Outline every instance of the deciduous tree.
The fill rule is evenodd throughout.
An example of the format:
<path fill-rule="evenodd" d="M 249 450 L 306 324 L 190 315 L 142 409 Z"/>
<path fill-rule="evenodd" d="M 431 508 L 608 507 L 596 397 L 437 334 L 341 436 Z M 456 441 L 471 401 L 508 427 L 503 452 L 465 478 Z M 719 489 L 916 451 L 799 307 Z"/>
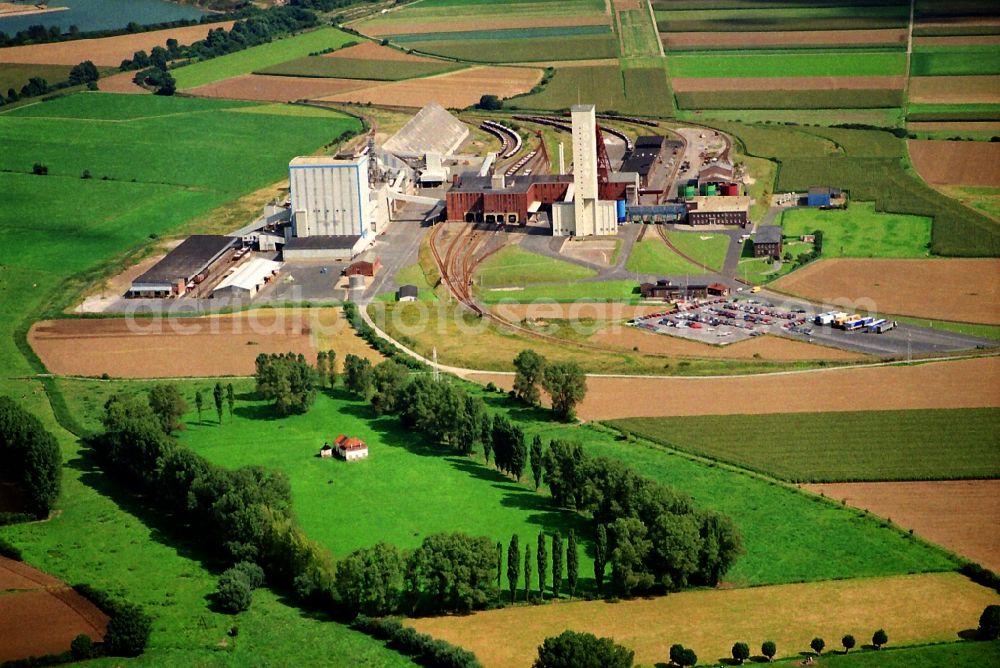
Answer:
<path fill-rule="evenodd" d="M 733 646 L 731 651 L 734 660 L 736 661 L 737 665 L 741 665 L 750 658 L 750 649 L 748 644 L 743 642 L 736 642 Z"/>
<path fill-rule="evenodd" d="M 825 647 L 825 642 L 822 638 L 818 637 L 814 637 L 810 643 L 811 649 L 818 655 L 820 655 Z"/>
<path fill-rule="evenodd" d="M 856 646 L 856 641 L 853 635 L 848 634 L 842 637 L 842 644 L 845 649 L 845 654 L 847 653 Z"/>
<path fill-rule="evenodd" d="M 177 386 L 171 383 L 156 384 L 149 392 L 148 397 L 149 406 L 159 421 L 165 434 L 170 434 L 184 428 L 180 418 L 190 409 Z"/>
<path fill-rule="evenodd" d="M 540 398 L 539 385 L 543 378 L 545 359 L 532 350 L 527 349 L 522 351 L 514 358 L 515 376 L 513 386 L 516 396 L 529 404 L 537 404 Z"/>
<path fill-rule="evenodd" d="M 631 668 L 634 661 L 634 652 L 613 642 L 611 638 L 599 638 L 589 633 L 580 633 L 568 630 L 558 636 L 546 638 L 538 649 L 538 655 L 532 668 Z"/>
<path fill-rule="evenodd" d="M 773 641 L 768 640 L 763 642 L 761 646 L 761 654 L 765 657 L 770 661 L 773 661 L 775 655 L 777 650 L 776 645 Z"/>
<path fill-rule="evenodd" d="M 884 629 L 879 629 L 875 631 L 872 637 L 872 643 L 876 650 L 880 650 L 882 646 L 888 643 L 888 638 L 886 633 Z"/>
<path fill-rule="evenodd" d="M 406 563 L 404 557 L 394 545 L 378 541 L 374 546 L 357 550 L 338 562 L 334 582 L 335 590 L 339 599 L 350 612 L 374 616 L 384 616 L 398 612 L 402 600 Z"/>
<path fill-rule="evenodd" d="M 586 392 L 586 377 L 578 365 L 574 362 L 551 363 L 545 367 L 543 375 L 543 387 L 551 398 L 553 411 L 562 419 L 567 420 L 572 419 L 576 405 L 584 399 Z"/>

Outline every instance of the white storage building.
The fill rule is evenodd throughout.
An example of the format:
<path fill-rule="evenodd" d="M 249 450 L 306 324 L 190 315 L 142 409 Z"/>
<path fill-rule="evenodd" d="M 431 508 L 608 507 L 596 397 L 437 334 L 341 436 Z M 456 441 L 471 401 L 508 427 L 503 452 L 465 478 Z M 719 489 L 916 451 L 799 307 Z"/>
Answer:
<path fill-rule="evenodd" d="M 276 275 L 282 266 L 281 262 L 260 258 L 256 258 L 236 268 L 221 281 L 214 289 L 212 293 L 213 298 L 254 298 L 260 289 Z"/>

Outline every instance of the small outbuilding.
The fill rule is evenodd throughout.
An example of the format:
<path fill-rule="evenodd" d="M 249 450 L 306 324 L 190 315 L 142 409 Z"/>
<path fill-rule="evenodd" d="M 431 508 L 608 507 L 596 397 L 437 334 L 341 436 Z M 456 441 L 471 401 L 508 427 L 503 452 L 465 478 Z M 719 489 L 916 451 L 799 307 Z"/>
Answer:
<path fill-rule="evenodd" d="M 841 197 L 841 190 L 835 188 L 814 186 L 809 188 L 807 195 L 807 205 L 811 207 L 828 207 L 832 205 L 832 200 Z"/>
<path fill-rule="evenodd" d="M 319 455 L 322 458 L 332 458 L 334 455 L 334 449 L 329 443 L 325 443 L 320 450 Z"/>
<path fill-rule="evenodd" d="M 381 268 L 381 262 L 377 256 L 360 260 L 354 262 L 348 266 L 344 273 L 347 276 L 357 275 L 367 277 L 374 277 Z"/>
<path fill-rule="evenodd" d="M 404 285 L 399 287 L 397 294 L 397 301 L 402 302 L 409 302 L 416 301 L 419 295 L 419 292 L 417 287 L 413 285 Z"/>
<path fill-rule="evenodd" d="M 344 435 L 338 435 L 335 441 L 337 455 L 346 461 L 353 461 L 361 459 L 366 459 L 368 456 L 368 447 L 365 442 L 358 438 L 354 437 L 348 437 Z"/>

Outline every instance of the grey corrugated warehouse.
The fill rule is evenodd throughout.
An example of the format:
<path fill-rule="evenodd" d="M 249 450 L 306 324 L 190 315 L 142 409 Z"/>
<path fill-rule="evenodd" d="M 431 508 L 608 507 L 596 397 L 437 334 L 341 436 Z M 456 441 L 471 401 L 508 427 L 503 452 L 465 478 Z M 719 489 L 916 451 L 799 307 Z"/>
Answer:
<path fill-rule="evenodd" d="M 150 269 L 133 281 L 128 293 L 128 297 L 165 297 L 184 294 L 187 285 L 199 276 L 208 274 L 212 266 L 228 251 L 233 247 L 237 240 L 232 237 L 217 235 L 193 235 L 180 244 Z"/>

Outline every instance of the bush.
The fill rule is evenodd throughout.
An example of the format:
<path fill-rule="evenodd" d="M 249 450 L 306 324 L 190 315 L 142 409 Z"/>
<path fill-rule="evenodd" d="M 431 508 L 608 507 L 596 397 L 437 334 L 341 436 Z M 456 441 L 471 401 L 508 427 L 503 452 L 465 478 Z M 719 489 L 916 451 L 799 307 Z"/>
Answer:
<path fill-rule="evenodd" d="M 248 610 L 252 603 L 252 590 L 249 584 L 242 576 L 227 570 L 219 579 L 215 596 L 216 604 L 223 610 L 229 613 L 236 613 Z"/>
<path fill-rule="evenodd" d="M 557 636 L 546 638 L 538 649 L 538 656 L 532 668 L 631 668 L 634 660 L 634 652 L 613 642 L 610 638 L 599 638 L 589 633 L 579 633 L 568 630 Z"/>
<path fill-rule="evenodd" d="M 1000 605 L 987 605 L 980 618 L 977 633 L 977 638 L 981 640 L 995 640 L 1000 638 Z"/>
<path fill-rule="evenodd" d="M 71 643 L 70 650 L 72 655 L 75 660 L 83 660 L 91 658 L 94 653 L 94 647 L 93 642 L 89 636 L 85 634 L 80 634 L 74 638 Z"/>
<path fill-rule="evenodd" d="M 115 656 L 135 657 L 143 653 L 148 643 L 153 619 L 138 606 L 131 604 L 124 604 L 119 607 L 108 623 L 105 638 L 105 647 L 108 654 Z"/>
<path fill-rule="evenodd" d="M 390 645 L 401 653 L 414 657 L 415 661 L 423 665 L 444 668 L 482 668 L 481 664 L 472 653 L 441 640 L 436 640 L 409 627 L 404 627 L 398 620 L 390 618 L 381 619 L 360 615 L 351 624 L 352 628 L 380 640 L 388 641 Z"/>
<path fill-rule="evenodd" d="M 48 175 L 48 167 L 40 163 L 34 163 L 32 170 L 33 175 Z"/>

